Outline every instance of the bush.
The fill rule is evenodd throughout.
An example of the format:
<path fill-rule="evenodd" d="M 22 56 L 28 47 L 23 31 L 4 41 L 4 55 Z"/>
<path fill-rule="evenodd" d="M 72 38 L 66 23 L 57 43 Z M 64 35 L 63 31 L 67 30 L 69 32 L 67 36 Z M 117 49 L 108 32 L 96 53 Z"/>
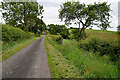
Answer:
<path fill-rule="evenodd" d="M 82 43 L 84 44 L 80 43 L 79 46 L 79 48 L 82 48 L 88 51 L 92 50 L 95 54 L 96 53 L 98 52 L 100 56 L 107 55 L 109 55 L 110 56 L 112 61 L 114 62 L 117 61 L 120 54 L 120 47 L 119 47 L 117 42 L 110 42 L 99 40 L 95 38 L 93 38 L 89 40 L 88 43 Z"/>
<path fill-rule="evenodd" d="M 60 35 L 65 39 L 69 39 L 69 37 L 68 37 L 70 34 L 68 30 L 69 29 L 64 29 L 64 30 L 60 32 Z"/>
<path fill-rule="evenodd" d="M 57 38 L 55 37 L 57 36 L 52 36 L 52 39 L 50 35 L 49 37 L 48 35 L 48 38 L 47 38 L 50 42 L 57 50 L 61 52 L 62 56 L 66 58 L 64 59 L 67 59 L 69 64 L 71 64 L 79 69 L 76 69 L 79 71 L 81 76 L 83 77 L 81 78 L 118 78 L 118 70 L 116 66 L 112 64 L 112 62 L 104 60 L 104 59 L 97 55 L 92 53 L 93 52 L 86 52 L 85 50 L 81 49 L 79 49 L 77 45 L 80 43 L 78 42 L 77 42 L 74 40 L 65 40 L 65 38 L 63 42 L 65 43 L 63 45 L 55 44 L 55 40 L 52 40 Z M 85 45 L 89 47 L 88 44 L 88 42 L 87 44 L 84 40 Z M 84 45 L 83 42 L 82 44 Z"/>
<path fill-rule="evenodd" d="M 70 35 L 68 30 L 66 26 L 64 25 L 57 25 L 52 24 L 48 25 L 49 27 L 49 29 L 48 29 L 50 33 L 51 34 L 55 35 L 59 33 L 64 39 L 70 38 L 68 36 Z"/>
<path fill-rule="evenodd" d="M 34 33 L 26 32 L 18 28 L 12 27 L 8 25 L 2 25 L 2 41 L 16 41 L 22 39 L 27 39 L 34 36 L 36 35 Z"/>
<path fill-rule="evenodd" d="M 51 44 L 53 44 L 51 42 L 54 42 L 56 45 L 61 44 L 63 43 L 63 39 L 61 35 L 59 33 L 56 35 L 52 35 L 48 34 L 47 36 L 49 36 L 48 39 L 48 41 L 49 39 Z"/>
<path fill-rule="evenodd" d="M 59 35 L 56 39 L 57 43 L 62 44 L 63 43 L 63 39 L 61 35 L 59 33 Z"/>
<path fill-rule="evenodd" d="M 78 28 L 76 28 L 72 30 L 72 34 L 73 34 L 72 38 L 77 40 L 78 41 L 82 39 L 82 34 L 80 33 L 80 29 Z M 85 34 L 85 39 L 87 36 L 85 32 Z"/>

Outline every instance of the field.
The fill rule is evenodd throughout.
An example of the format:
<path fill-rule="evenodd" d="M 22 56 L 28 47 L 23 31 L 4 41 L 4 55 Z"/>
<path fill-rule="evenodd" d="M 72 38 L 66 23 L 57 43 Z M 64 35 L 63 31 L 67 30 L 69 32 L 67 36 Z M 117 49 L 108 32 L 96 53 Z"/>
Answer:
<path fill-rule="evenodd" d="M 100 57 L 99 52 L 94 53 L 92 50 L 88 51 L 87 51 L 83 48 L 79 48 L 79 46 L 82 42 L 82 44 L 89 43 L 89 39 L 90 40 L 93 38 L 95 38 L 102 41 L 107 41 L 109 44 L 110 42 L 117 43 L 118 41 L 118 37 L 116 32 L 99 31 L 95 30 L 86 30 L 87 36 L 87 38 L 85 40 L 79 41 L 78 42 L 74 40 L 71 40 L 63 39 L 63 44 L 57 44 L 59 43 L 55 40 L 58 38 L 58 35 L 52 35 L 48 34 L 46 38 L 46 39 L 49 43 L 53 47 L 59 51 L 57 52 L 52 52 L 56 54 L 59 52 L 61 53 L 61 55 L 68 61 L 64 61 L 66 62 L 77 68 L 78 72 L 79 70 L 80 77 L 85 78 L 118 78 L 118 69 L 116 64 L 115 66 L 115 63 L 110 60 L 110 56 L 108 55 L 101 56 Z M 49 70 L 52 71 L 53 69 L 54 68 L 50 66 L 51 69 Z M 49 56 L 48 48 L 47 50 L 48 54 Z M 51 58 L 50 55 L 48 59 Z M 48 63 L 50 64 L 49 62 L 51 61 L 50 59 Z M 63 61 L 58 61 L 61 62 Z M 65 75 L 64 78 L 66 77 Z M 52 63 L 51 64 L 52 66 Z"/>
<path fill-rule="evenodd" d="M 95 30 L 91 30 L 87 29 L 86 32 L 88 35 L 88 39 L 95 38 L 97 38 L 101 40 L 105 40 L 109 42 L 118 42 L 118 37 L 117 32 L 111 31 L 107 31 Z"/>
<path fill-rule="evenodd" d="M 117 32 L 113 31 L 106 31 L 98 30 L 94 30 L 86 29 L 85 31 L 87 35 L 87 38 L 84 40 L 88 40 L 92 38 L 96 38 L 101 40 L 105 40 L 111 42 L 118 42 L 118 37 Z M 69 29 L 70 34 L 73 32 L 71 31 L 75 29 Z"/>

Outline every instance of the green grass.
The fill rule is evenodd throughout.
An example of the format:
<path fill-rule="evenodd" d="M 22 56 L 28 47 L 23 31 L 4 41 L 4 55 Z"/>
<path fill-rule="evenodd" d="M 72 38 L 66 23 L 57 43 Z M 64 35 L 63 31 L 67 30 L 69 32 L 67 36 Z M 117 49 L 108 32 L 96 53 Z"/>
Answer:
<path fill-rule="evenodd" d="M 114 78 L 118 77 L 118 72 L 117 67 L 112 64 L 111 62 L 107 62 L 98 55 L 94 54 L 91 52 L 87 52 L 84 50 L 78 48 L 77 43 L 74 42 L 76 41 L 69 41 L 69 40 L 65 42 L 62 46 L 61 51 L 64 57 L 65 56 L 70 62 L 74 63 L 75 66 L 78 67 L 81 74 L 84 78 L 110 78 L 108 77 Z M 70 47 L 67 47 L 68 46 Z"/>
<path fill-rule="evenodd" d="M 87 37 L 87 39 L 96 38 L 101 40 L 105 40 L 109 42 L 118 42 L 118 37 L 117 32 L 110 31 L 106 31 L 96 30 L 92 30 L 86 29 Z"/>
<path fill-rule="evenodd" d="M 96 38 L 101 40 L 105 40 L 109 42 L 118 42 L 118 37 L 117 32 L 113 31 L 106 31 L 98 30 L 94 30 L 86 29 L 85 31 L 87 35 L 87 38 L 84 40 L 87 41 L 92 38 Z M 72 30 L 74 29 L 69 29 L 69 31 L 72 37 Z"/>
<path fill-rule="evenodd" d="M 79 42 L 77 42 L 74 40 L 65 40 L 63 41 L 63 45 L 57 44 L 54 38 L 55 38 L 56 35 L 48 35 L 47 40 L 48 38 L 48 40 L 57 50 L 61 52 L 62 56 L 66 59 L 67 59 L 68 63 L 73 64 L 75 68 L 76 67 L 77 67 L 80 75 L 82 76 L 80 77 L 87 78 L 118 78 L 118 70 L 116 66 L 115 65 L 114 66 L 112 62 L 104 59 L 98 55 L 93 53 L 94 52 L 88 52 L 82 49 L 78 49 L 80 48 L 78 46 Z M 52 66 L 52 63 L 51 64 Z"/>
<path fill-rule="evenodd" d="M 77 68 L 68 62 L 68 60 L 63 57 L 65 56 L 62 56 L 62 55 L 59 51 L 54 48 L 55 47 L 51 45 L 48 40 L 48 38 L 46 35 L 45 41 L 45 45 L 47 53 L 47 57 L 49 66 L 50 73 L 52 78 L 82 78 L 80 75 L 78 68 Z"/>
<path fill-rule="evenodd" d="M 3 42 L 2 45 L 2 60 L 4 60 L 11 56 L 20 50 L 28 45 L 35 40 L 39 38 L 40 37 L 32 37 L 32 38 L 21 40 L 16 41 L 14 42 L 15 41 L 7 42 Z"/>

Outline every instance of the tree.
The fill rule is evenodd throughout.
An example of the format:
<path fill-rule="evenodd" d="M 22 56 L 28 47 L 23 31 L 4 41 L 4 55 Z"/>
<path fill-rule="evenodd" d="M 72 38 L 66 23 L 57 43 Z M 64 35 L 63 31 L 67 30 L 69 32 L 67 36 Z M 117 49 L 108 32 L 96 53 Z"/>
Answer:
<path fill-rule="evenodd" d="M 60 33 L 60 35 L 64 38 L 68 38 L 69 34 L 69 32 L 65 25 L 57 25 L 52 24 L 48 25 L 48 27 L 50 29 L 48 29 L 51 34 L 55 34 Z"/>
<path fill-rule="evenodd" d="M 120 26 L 119 24 L 117 28 L 118 30 L 118 34 L 120 34 Z"/>
<path fill-rule="evenodd" d="M 34 33 L 38 33 L 38 28 L 40 32 L 40 33 L 46 29 L 46 25 L 42 19 L 37 18 L 35 21 L 36 21 L 35 24 L 35 26 L 33 28 Z"/>
<path fill-rule="evenodd" d="M 57 27 L 53 24 L 49 24 L 48 27 L 49 28 L 48 31 L 52 34 L 57 34 Z"/>
<path fill-rule="evenodd" d="M 104 29 L 108 28 L 109 27 L 110 27 L 109 23 L 110 13 L 108 12 L 112 11 L 110 9 L 110 5 L 106 5 L 108 4 L 106 2 L 100 3 L 96 3 L 87 5 L 83 4 L 81 4 L 78 2 L 80 1 L 76 2 L 72 1 L 74 2 L 66 2 L 60 6 L 61 8 L 59 10 L 59 17 L 61 20 L 62 22 L 64 19 L 65 24 L 68 25 L 73 24 L 70 22 L 74 22 L 75 24 L 79 24 L 79 29 L 80 33 L 78 32 L 79 33 L 78 37 L 80 37 L 84 39 L 85 37 L 85 29 L 92 26 L 92 25 L 96 25 L 101 28 Z M 80 28 L 80 24 L 82 24 L 81 30 Z"/>
<path fill-rule="evenodd" d="M 18 27 L 18 25 L 24 26 L 24 30 L 27 31 L 28 30 L 28 26 L 31 24 L 32 27 L 33 23 L 32 21 L 36 20 L 38 16 L 42 18 L 41 19 L 43 18 L 42 13 L 44 12 L 43 8 L 44 7 L 39 4 L 37 3 L 39 2 L 2 2 L 2 10 L 3 18 L 5 19 L 6 23 L 11 25 L 15 27 Z"/>

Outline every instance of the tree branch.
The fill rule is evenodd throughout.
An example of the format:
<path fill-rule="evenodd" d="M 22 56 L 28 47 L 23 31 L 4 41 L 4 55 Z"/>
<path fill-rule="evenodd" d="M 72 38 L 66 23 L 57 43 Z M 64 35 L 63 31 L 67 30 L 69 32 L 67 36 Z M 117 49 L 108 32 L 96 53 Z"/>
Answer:
<path fill-rule="evenodd" d="M 76 13 L 75 14 L 77 18 L 82 24 L 84 27 L 84 22 L 83 24 L 82 20 L 80 20 Z"/>
<path fill-rule="evenodd" d="M 90 19 L 90 18 L 89 16 L 86 20 L 85 24 L 86 28 L 88 27 L 87 24 Z"/>

